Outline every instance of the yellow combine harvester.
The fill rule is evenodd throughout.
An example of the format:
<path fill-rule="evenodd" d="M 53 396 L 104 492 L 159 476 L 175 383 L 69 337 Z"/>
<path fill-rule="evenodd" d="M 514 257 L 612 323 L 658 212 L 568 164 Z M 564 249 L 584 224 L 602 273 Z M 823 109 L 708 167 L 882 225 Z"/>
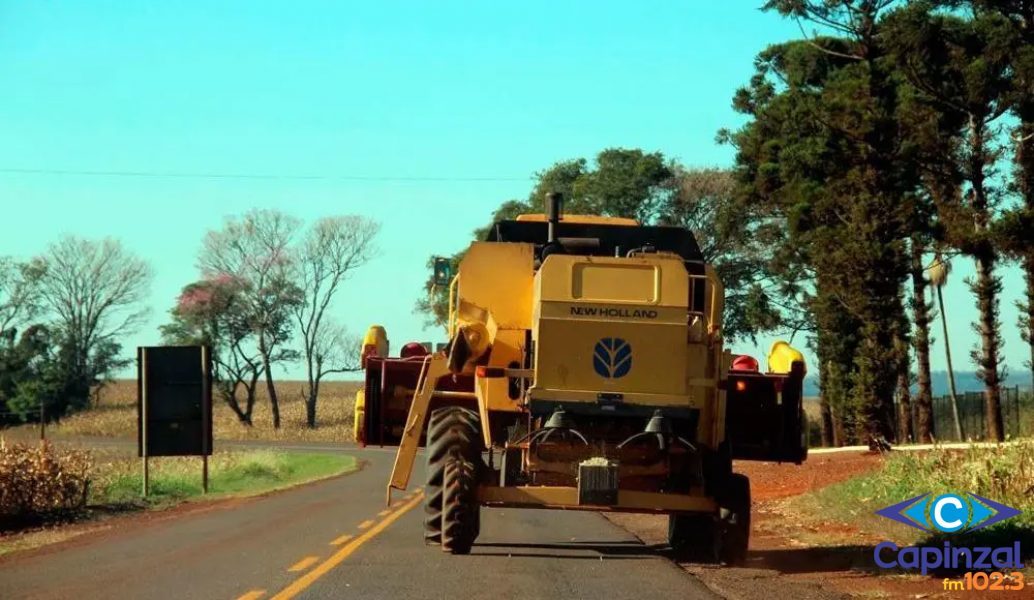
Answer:
<path fill-rule="evenodd" d="M 469 552 L 479 532 L 481 506 L 654 513 L 669 514 L 669 543 L 699 559 L 736 563 L 745 557 L 749 535 L 750 495 L 748 478 L 732 472 L 732 459 L 802 462 L 806 456 L 801 391 L 805 365 L 799 353 L 783 343 L 775 345 L 769 364 L 780 372 L 759 373 L 756 360 L 723 350 L 722 333 L 723 287 L 711 266 L 704 263 L 692 234 L 683 228 L 639 226 L 634 220 L 561 214 L 561 199 L 551 194 L 546 215 L 528 215 L 495 224 L 485 240 L 472 243 L 453 277 L 445 263 L 436 267 L 436 282 L 450 286 L 449 345 L 437 353 L 412 342 L 391 358 L 384 329 L 372 326 L 362 349 L 367 381 L 357 400 L 356 435 L 360 443 L 399 446 L 388 489 L 406 490 L 420 444 L 427 445 L 425 540 L 457 555 Z"/>

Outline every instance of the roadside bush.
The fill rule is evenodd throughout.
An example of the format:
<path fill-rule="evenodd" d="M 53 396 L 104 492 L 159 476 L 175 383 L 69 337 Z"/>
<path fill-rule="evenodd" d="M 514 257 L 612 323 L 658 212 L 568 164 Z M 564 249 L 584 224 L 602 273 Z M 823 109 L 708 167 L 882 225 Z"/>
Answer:
<path fill-rule="evenodd" d="M 57 451 L 49 442 L 42 442 L 38 447 L 22 444 L 7 444 L 0 437 L 0 529 L 22 526 L 69 514 L 85 507 L 90 483 L 91 458 L 88 453 L 76 450 Z"/>

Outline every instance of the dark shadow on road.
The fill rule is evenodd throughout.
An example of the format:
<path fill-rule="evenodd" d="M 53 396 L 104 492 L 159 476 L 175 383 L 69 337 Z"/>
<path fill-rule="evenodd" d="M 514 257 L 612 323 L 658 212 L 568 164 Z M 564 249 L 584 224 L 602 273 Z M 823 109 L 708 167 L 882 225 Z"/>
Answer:
<path fill-rule="evenodd" d="M 838 571 L 886 572 L 877 568 L 873 559 L 873 546 L 861 545 L 839 546 L 790 549 L 750 550 L 746 562 L 743 566 L 747 568 L 769 569 L 778 571 L 783 574 L 793 574 Z"/>
<path fill-rule="evenodd" d="M 598 541 L 577 541 L 568 543 L 475 543 L 473 553 L 484 556 L 535 557 L 543 557 L 563 559 L 595 560 L 606 559 L 640 559 L 658 557 L 666 557 L 669 550 L 665 545 L 648 545 L 635 541 L 602 542 Z M 485 549 L 493 549 L 498 551 L 481 552 Z M 543 552 L 533 552 L 539 549 Z"/>

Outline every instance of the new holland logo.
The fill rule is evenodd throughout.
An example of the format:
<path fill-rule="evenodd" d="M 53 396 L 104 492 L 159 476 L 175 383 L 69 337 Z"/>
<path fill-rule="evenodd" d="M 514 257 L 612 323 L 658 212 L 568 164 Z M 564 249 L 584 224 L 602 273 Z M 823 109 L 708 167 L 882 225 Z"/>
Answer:
<path fill-rule="evenodd" d="M 602 338 L 595 346 L 593 360 L 593 366 L 596 373 L 602 377 L 613 379 L 620 378 L 628 374 L 632 365 L 632 352 L 630 344 L 621 338 Z"/>

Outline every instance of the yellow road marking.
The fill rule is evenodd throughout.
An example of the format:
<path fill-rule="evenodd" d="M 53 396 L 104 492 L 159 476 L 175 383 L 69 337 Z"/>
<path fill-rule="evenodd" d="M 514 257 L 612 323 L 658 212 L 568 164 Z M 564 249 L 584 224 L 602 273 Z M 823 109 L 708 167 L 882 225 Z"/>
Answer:
<path fill-rule="evenodd" d="M 264 590 L 251 590 L 237 598 L 237 600 L 257 600 L 263 596 L 267 591 L 263 589 Z"/>
<path fill-rule="evenodd" d="M 418 495 L 396 511 L 337 551 L 337 552 L 275 595 L 271 600 L 290 600 L 309 587 L 317 580 L 345 560 L 362 545 L 382 532 L 404 514 L 419 504 L 421 497 Z"/>
<path fill-rule="evenodd" d="M 319 556 L 309 556 L 302 559 L 293 565 L 289 568 L 289 572 L 298 572 L 303 571 L 307 569 L 311 566 L 319 561 Z"/>
<path fill-rule="evenodd" d="M 391 512 L 389 509 L 386 509 L 378 513 L 378 516 L 383 517 L 387 515 Z"/>
<path fill-rule="evenodd" d="M 330 542 L 331 545 L 337 546 L 341 545 L 350 540 L 355 536 L 350 534 L 346 534 L 341 536 Z"/>
<path fill-rule="evenodd" d="M 362 530 L 362 529 L 366 529 L 370 527 L 374 524 L 375 521 L 371 520 L 365 520 L 358 525 L 358 528 Z"/>

